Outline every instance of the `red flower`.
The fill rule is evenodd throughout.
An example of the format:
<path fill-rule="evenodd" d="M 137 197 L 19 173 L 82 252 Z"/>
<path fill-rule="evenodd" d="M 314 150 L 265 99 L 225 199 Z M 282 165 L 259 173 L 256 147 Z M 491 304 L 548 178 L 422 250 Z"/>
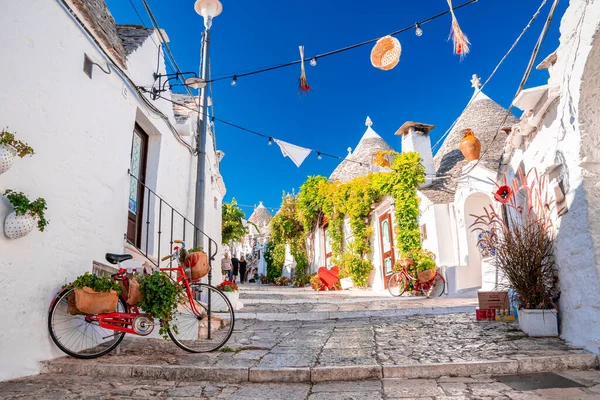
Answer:
<path fill-rule="evenodd" d="M 509 202 L 512 196 L 512 190 L 509 186 L 505 185 L 504 186 L 500 186 L 494 195 L 495 200 L 503 204 L 505 204 Z"/>

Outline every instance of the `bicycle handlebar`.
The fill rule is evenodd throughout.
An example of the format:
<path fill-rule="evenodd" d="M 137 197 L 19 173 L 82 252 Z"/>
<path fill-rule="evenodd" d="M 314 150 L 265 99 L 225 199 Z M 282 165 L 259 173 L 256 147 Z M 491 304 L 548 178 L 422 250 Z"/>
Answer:
<path fill-rule="evenodd" d="M 174 240 L 173 243 L 181 244 L 184 242 L 181 240 Z"/>
<path fill-rule="evenodd" d="M 165 261 L 171 258 L 172 256 L 173 255 L 168 255 L 166 256 L 161 259 L 161 261 Z"/>

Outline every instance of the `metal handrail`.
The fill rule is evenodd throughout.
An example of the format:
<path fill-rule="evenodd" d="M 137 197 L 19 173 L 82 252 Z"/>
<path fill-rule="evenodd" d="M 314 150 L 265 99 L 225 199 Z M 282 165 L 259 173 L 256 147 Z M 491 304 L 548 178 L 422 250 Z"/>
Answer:
<path fill-rule="evenodd" d="M 138 187 L 138 191 L 142 190 L 143 203 L 146 207 L 146 211 L 139 214 L 143 221 L 143 214 L 146 214 L 146 244 L 144 251 L 135 243 L 128 242 L 140 250 L 149 261 L 158 267 L 160 262 L 161 250 L 162 220 L 162 215 L 163 205 L 171 209 L 170 234 L 170 244 L 172 249 L 174 242 L 174 223 L 176 215 L 182 218 L 183 224 L 183 231 L 181 239 L 185 242 L 186 224 L 192 227 L 196 237 L 203 236 L 208 239 L 209 270 L 208 277 L 209 284 L 211 283 L 212 275 L 212 264 L 218 251 L 218 243 L 198 227 L 161 197 L 153 190 L 135 176 L 129 171 L 129 176 L 137 182 Z M 151 259 L 148 253 L 150 230 L 150 206 L 152 197 L 159 202 L 158 209 L 158 237 L 157 262 Z M 136 218 L 136 237 L 139 229 L 140 218 Z"/>

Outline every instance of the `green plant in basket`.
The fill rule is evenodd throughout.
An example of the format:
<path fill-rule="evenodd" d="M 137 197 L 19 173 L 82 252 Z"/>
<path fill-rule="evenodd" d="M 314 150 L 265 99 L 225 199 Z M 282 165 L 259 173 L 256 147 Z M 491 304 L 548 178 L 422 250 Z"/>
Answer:
<path fill-rule="evenodd" d="M 118 283 L 109 276 L 99 276 L 86 272 L 70 284 L 77 289 L 81 289 L 85 287 L 88 287 L 97 292 L 109 292 L 113 290 L 120 294 L 121 294 L 122 290 Z"/>
<path fill-rule="evenodd" d="M 19 157 L 22 158 L 28 155 L 34 155 L 35 153 L 32 147 L 21 141 L 15 139 L 15 135 L 3 129 L 0 133 L 0 145 L 4 145 L 12 147 L 16 152 Z"/>
<path fill-rule="evenodd" d="M 17 192 L 9 189 L 5 191 L 4 195 L 10 202 L 13 206 L 15 212 L 18 216 L 27 214 L 34 218 L 38 218 L 38 227 L 39 231 L 43 232 L 48 223 L 45 217 L 45 212 L 47 209 L 47 204 L 44 198 L 39 198 L 32 202 L 23 192 Z"/>
<path fill-rule="evenodd" d="M 142 298 L 138 305 L 144 311 L 161 320 L 161 325 L 158 333 L 165 339 L 169 338 L 167 333 L 169 328 L 177 333 L 177 327 L 172 322 L 173 315 L 182 299 L 183 290 L 181 286 L 177 284 L 167 275 L 161 272 L 156 271 L 151 274 L 138 277 Z"/>
<path fill-rule="evenodd" d="M 197 252 L 201 252 L 204 253 L 203 247 L 199 246 L 191 249 L 189 250 L 184 249 L 186 248 L 181 249 L 179 253 L 179 261 L 182 265 L 189 254 Z"/>
<path fill-rule="evenodd" d="M 233 282 L 226 280 L 217 286 L 217 289 L 221 290 L 223 292 L 237 292 L 239 289 L 237 284 Z"/>

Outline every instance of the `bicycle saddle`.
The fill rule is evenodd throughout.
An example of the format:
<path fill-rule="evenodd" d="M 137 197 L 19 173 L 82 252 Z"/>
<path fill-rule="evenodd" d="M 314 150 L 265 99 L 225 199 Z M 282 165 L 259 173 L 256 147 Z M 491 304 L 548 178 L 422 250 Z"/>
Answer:
<path fill-rule="evenodd" d="M 107 253 L 105 257 L 108 262 L 112 264 L 117 264 L 124 261 L 132 259 L 134 257 L 130 254 L 117 254 Z"/>

